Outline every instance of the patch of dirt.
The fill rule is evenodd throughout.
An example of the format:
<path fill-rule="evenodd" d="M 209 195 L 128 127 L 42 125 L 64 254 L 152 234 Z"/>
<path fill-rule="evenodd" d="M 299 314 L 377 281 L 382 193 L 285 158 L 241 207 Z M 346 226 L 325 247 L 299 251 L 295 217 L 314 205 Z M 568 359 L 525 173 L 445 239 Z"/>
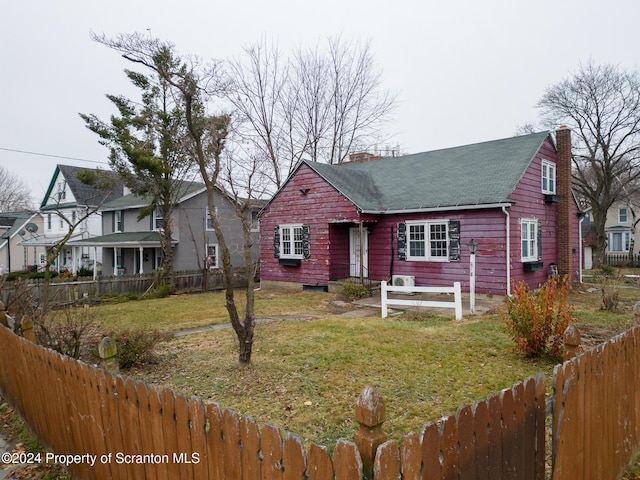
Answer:
<path fill-rule="evenodd" d="M 576 328 L 580 331 L 581 340 L 582 345 L 592 347 L 608 341 L 619 334 L 629 329 L 629 325 L 608 326 L 598 325 L 575 324 Z"/>

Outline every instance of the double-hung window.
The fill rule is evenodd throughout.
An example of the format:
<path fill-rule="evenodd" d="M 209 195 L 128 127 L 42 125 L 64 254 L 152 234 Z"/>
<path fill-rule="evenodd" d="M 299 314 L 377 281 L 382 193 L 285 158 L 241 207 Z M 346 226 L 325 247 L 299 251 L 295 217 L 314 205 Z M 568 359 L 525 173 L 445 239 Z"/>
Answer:
<path fill-rule="evenodd" d="M 162 215 L 162 213 L 159 209 L 155 209 L 152 215 L 152 230 L 160 230 L 164 229 L 164 219 Z"/>
<path fill-rule="evenodd" d="M 123 212 L 122 210 L 118 210 L 113 212 L 112 228 L 113 232 L 123 232 L 124 230 L 124 217 Z"/>
<path fill-rule="evenodd" d="M 209 231 L 214 231 L 214 228 L 209 208 L 207 206 L 206 217 L 206 230 Z M 218 209 L 219 208 L 215 207 L 214 213 L 217 217 L 218 213 Z"/>
<path fill-rule="evenodd" d="M 285 258 L 300 259 L 304 258 L 303 239 L 303 225 L 284 225 L 280 226 L 280 258 Z"/>
<path fill-rule="evenodd" d="M 420 261 L 448 261 L 449 257 L 448 252 L 448 221 L 426 221 L 422 222 L 407 222 L 407 260 Z"/>
<path fill-rule="evenodd" d="M 542 164 L 542 194 L 556 194 L 556 165 L 553 163 L 543 159 Z"/>
<path fill-rule="evenodd" d="M 620 207 L 618 210 L 618 223 L 623 224 L 629 223 L 628 222 L 628 208 L 624 207 Z"/>
<path fill-rule="evenodd" d="M 206 260 L 205 258 L 207 268 L 214 269 L 218 267 L 218 244 L 207 244 L 206 253 Z"/>
<path fill-rule="evenodd" d="M 630 232 L 608 232 L 607 237 L 608 235 L 607 249 L 609 252 L 618 253 L 624 253 L 629 252 L 630 246 Z"/>
<path fill-rule="evenodd" d="M 524 262 L 535 261 L 539 261 L 539 223 L 537 219 L 521 219 L 521 260 Z"/>

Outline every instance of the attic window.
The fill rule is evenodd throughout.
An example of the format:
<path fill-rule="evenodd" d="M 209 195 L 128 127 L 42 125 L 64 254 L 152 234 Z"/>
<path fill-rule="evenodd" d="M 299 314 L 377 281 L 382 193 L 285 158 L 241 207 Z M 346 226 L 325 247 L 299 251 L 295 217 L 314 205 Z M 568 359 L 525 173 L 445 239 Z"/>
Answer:
<path fill-rule="evenodd" d="M 57 185 L 57 199 L 58 201 L 65 200 L 66 198 L 66 181 L 59 181 Z"/>
<path fill-rule="evenodd" d="M 556 194 L 556 165 L 553 163 L 546 160 L 542 160 L 542 194 Z"/>

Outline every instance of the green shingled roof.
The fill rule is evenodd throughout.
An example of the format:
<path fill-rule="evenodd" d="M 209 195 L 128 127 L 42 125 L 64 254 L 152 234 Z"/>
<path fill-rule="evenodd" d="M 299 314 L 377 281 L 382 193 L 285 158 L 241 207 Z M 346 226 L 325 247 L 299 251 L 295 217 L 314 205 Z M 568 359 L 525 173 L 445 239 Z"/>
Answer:
<path fill-rule="evenodd" d="M 548 136 L 548 131 L 527 135 L 404 156 L 361 163 L 334 165 L 304 162 L 364 212 L 378 213 L 469 206 L 475 206 L 510 202 L 509 196 Z"/>
<path fill-rule="evenodd" d="M 139 208 L 149 205 L 150 199 L 129 193 L 104 204 L 100 210 L 106 211 Z M 194 195 L 206 190 L 204 184 L 196 182 L 185 182 L 180 186 L 180 190 L 176 194 L 178 204 L 179 203 Z"/>

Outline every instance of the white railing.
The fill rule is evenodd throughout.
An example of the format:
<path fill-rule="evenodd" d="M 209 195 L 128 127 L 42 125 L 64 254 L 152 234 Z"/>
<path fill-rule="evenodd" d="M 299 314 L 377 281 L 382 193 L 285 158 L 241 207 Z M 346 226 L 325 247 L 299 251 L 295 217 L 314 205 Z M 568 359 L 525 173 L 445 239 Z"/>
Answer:
<path fill-rule="evenodd" d="M 462 320 L 462 314 L 461 286 L 460 282 L 454 282 L 453 287 L 435 287 L 401 286 L 389 286 L 386 281 L 381 281 L 381 298 L 382 318 L 388 317 L 388 305 L 399 305 L 421 307 L 428 307 L 451 308 L 455 309 L 455 316 L 456 320 Z M 434 301 L 430 301 L 403 299 L 392 299 L 388 298 L 388 292 L 401 293 L 454 293 L 454 302 Z"/>

